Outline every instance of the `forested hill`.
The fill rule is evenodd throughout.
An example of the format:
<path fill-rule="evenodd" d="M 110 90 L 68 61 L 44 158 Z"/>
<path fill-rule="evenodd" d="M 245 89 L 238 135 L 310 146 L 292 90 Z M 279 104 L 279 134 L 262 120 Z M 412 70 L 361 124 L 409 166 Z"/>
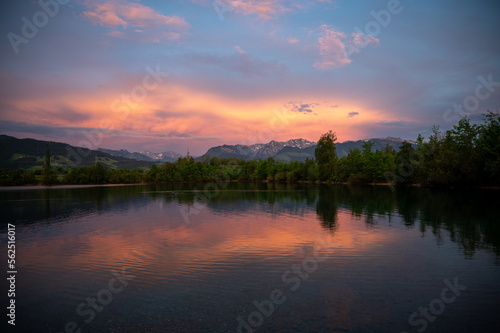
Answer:
<path fill-rule="evenodd" d="M 77 147 L 64 143 L 55 142 L 32 139 L 20 139 L 5 135 L 0 135 L 0 169 L 8 169 L 12 170 L 23 169 L 42 169 L 44 165 L 47 144 L 51 155 L 52 167 L 56 168 L 60 167 L 64 168 L 71 167 L 89 166 L 94 165 L 96 161 L 110 168 L 149 168 L 154 163 L 146 161 L 140 161 L 112 155 L 103 152 Z"/>

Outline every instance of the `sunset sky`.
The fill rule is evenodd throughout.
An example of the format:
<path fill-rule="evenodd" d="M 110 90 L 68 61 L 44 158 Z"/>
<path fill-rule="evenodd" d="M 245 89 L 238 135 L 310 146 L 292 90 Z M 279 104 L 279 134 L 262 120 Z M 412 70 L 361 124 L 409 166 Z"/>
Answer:
<path fill-rule="evenodd" d="M 0 25 L 2 37 L 0 52 L 0 133 L 18 137 L 57 141 L 93 148 L 186 152 L 188 147 L 192 155 L 201 155 L 210 147 L 223 144 L 246 144 L 302 138 L 314 141 L 330 129 L 336 132 L 339 141 L 391 136 L 414 140 L 419 133 L 428 137 L 433 124 L 449 130 L 466 112 L 476 122 L 486 110 L 496 111 L 500 106 L 500 5 L 497 0 L 456 1 L 406 0 L 357 1 L 337 0 L 223 0 L 143 1 L 121 0 L 47 0 L 35 1 L 7 0 L 2 2 Z"/>

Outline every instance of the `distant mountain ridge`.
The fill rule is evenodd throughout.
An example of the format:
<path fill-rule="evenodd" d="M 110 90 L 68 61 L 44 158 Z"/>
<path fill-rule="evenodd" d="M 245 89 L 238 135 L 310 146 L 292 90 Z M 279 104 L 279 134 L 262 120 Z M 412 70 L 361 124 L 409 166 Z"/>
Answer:
<path fill-rule="evenodd" d="M 92 165 L 97 161 L 111 168 L 146 168 L 157 162 L 174 162 L 183 155 L 170 151 L 159 153 L 154 153 L 147 151 L 134 152 L 132 153 L 125 149 L 115 150 L 99 148 L 98 150 L 90 150 L 85 148 L 75 147 L 65 143 L 54 142 L 31 139 L 22 139 L 0 134 L 0 168 L 16 169 L 21 168 L 43 168 L 46 145 L 49 145 L 54 167 L 74 167 L 73 163 L 67 161 L 68 151 L 78 151 L 82 152 L 77 166 L 87 166 Z M 299 138 L 290 140 L 285 142 L 271 141 L 265 144 L 241 145 L 223 145 L 210 148 L 206 153 L 195 159 L 200 160 L 207 157 L 234 158 L 248 160 L 265 159 L 272 157 L 277 161 L 289 162 L 294 161 L 304 161 L 308 158 L 314 159 L 315 142 Z M 345 142 L 335 144 L 338 158 L 345 156 L 353 149 L 361 149 L 366 140 L 374 143 L 372 150 L 382 150 L 388 145 L 398 151 L 404 140 L 400 138 L 389 137 Z M 407 141 L 414 145 L 414 141 Z M 77 153 L 71 153 L 73 157 Z"/>
<path fill-rule="evenodd" d="M 305 149 L 314 145 L 317 143 L 302 139 L 293 139 L 285 142 L 278 142 L 273 140 L 266 144 L 240 145 L 223 145 L 210 148 L 201 158 L 207 156 L 211 157 L 230 158 L 239 158 L 247 160 L 258 159 L 266 159 L 274 156 L 280 152 L 284 147 L 291 147 L 301 149 Z"/>
<path fill-rule="evenodd" d="M 148 157 L 136 152 L 132 153 L 125 149 L 115 150 L 110 149 L 98 148 L 97 150 L 101 152 L 103 152 L 113 156 L 117 156 L 142 161 L 150 161 L 152 160 Z"/>
<path fill-rule="evenodd" d="M 260 159 L 265 159 L 272 157 L 277 161 L 289 162 L 292 161 L 305 161 L 307 158 L 314 159 L 314 151 L 316 146 L 316 142 L 312 142 L 304 139 L 295 139 L 284 142 L 271 141 L 267 144 L 241 145 L 223 145 L 210 148 L 201 158 L 206 157 L 235 158 L 247 160 Z M 400 138 L 388 137 L 386 138 L 380 138 L 352 141 L 347 141 L 336 144 L 336 151 L 339 158 L 346 156 L 352 150 L 357 148 L 361 149 L 365 142 L 368 141 L 375 143 L 371 150 L 382 150 L 388 145 L 397 151 L 401 145 L 405 140 Z M 408 142 L 415 144 L 413 141 Z"/>
<path fill-rule="evenodd" d="M 146 156 L 152 160 L 155 161 L 169 162 L 173 162 L 177 160 L 178 158 L 183 157 L 181 154 L 171 151 L 162 152 L 158 153 L 154 153 L 149 151 L 140 151 L 139 154 Z"/>
<path fill-rule="evenodd" d="M 104 152 L 113 156 L 118 156 L 141 161 L 162 162 L 175 162 L 180 157 L 183 155 L 170 151 L 159 153 L 155 153 L 148 151 L 141 151 L 132 153 L 125 149 L 115 150 L 110 149 L 98 148 L 98 151 Z"/>
<path fill-rule="evenodd" d="M 98 162 L 110 168 L 149 168 L 154 162 L 136 160 L 120 156 L 113 156 L 105 152 L 79 147 L 72 146 L 66 143 L 47 141 L 32 139 L 20 139 L 6 135 L 0 134 L 0 169 L 4 168 L 12 170 L 20 169 L 39 169 L 43 168 L 45 161 L 46 148 L 49 147 L 52 167 L 56 168 L 60 167 L 64 168 L 71 167 L 91 166 Z"/>

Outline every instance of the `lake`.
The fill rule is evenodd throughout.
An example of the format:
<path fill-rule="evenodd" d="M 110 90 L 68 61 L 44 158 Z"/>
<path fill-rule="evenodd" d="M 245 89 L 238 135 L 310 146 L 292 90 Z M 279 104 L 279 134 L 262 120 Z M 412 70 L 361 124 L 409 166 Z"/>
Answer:
<path fill-rule="evenodd" d="M 210 184 L 168 184 L 10 189 L 0 189 L 0 205 L 2 216 L 2 252 L 7 253 L 8 222 L 15 226 L 16 265 L 15 286 L 15 327 L 17 332 L 407 332 L 493 332 L 500 328 L 500 198 L 498 190 L 452 190 L 398 187 L 395 191 L 383 186 L 352 186 L 305 184 L 254 184 L 214 183 Z M 8 302 L 4 279 L 2 295 L 4 309 Z"/>

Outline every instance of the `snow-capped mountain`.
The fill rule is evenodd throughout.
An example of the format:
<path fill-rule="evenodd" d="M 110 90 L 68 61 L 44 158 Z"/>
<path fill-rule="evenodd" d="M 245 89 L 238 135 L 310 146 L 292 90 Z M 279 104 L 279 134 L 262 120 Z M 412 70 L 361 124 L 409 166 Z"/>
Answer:
<path fill-rule="evenodd" d="M 258 159 L 265 159 L 272 157 L 277 161 L 282 161 L 286 162 L 293 161 L 305 161 L 307 158 L 314 159 L 314 149 L 317 143 L 302 139 L 295 139 L 284 142 L 271 141 L 267 144 L 241 145 L 225 145 L 210 148 L 202 157 L 238 158 L 247 160 Z M 370 141 L 374 143 L 372 150 L 382 150 L 388 145 L 397 151 L 404 140 L 399 138 L 388 137 L 388 138 L 348 141 L 336 144 L 337 157 L 342 157 L 347 155 L 351 149 L 361 149 L 365 141 Z"/>
<path fill-rule="evenodd" d="M 290 147 L 304 149 L 314 145 L 317 143 L 302 139 L 293 139 L 285 142 L 271 141 L 265 144 L 254 144 L 249 146 L 245 145 L 224 145 L 210 148 L 203 156 L 218 157 L 233 157 L 247 159 L 266 159 L 275 155 L 285 147 Z"/>
<path fill-rule="evenodd" d="M 155 153 L 147 151 L 134 152 L 132 153 L 125 149 L 115 150 L 99 148 L 98 151 L 104 152 L 113 156 L 117 156 L 143 161 L 166 162 L 175 162 L 180 157 L 183 155 L 170 151 L 159 153 Z"/>
<path fill-rule="evenodd" d="M 223 145 L 210 148 L 206 153 L 197 159 L 201 159 L 204 157 L 235 158 L 248 160 L 265 159 L 272 157 L 277 161 L 305 161 L 307 158 L 314 159 L 314 150 L 317 143 L 300 138 L 298 139 L 292 139 L 285 142 L 273 141 L 264 144 L 242 145 Z M 383 138 L 352 141 L 347 141 L 336 144 L 336 150 L 338 158 L 345 156 L 353 149 L 361 149 L 365 141 L 370 141 L 374 143 L 372 150 L 382 150 L 388 145 L 397 151 L 404 140 L 400 138 L 389 137 Z M 112 155 L 141 160 L 159 162 L 174 162 L 183 155 L 170 151 L 155 153 L 148 151 L 143 151 L 131 153 L 124 149 L 120 150 L 98 149 Z M 413 141 L 408 142 L 415 144 Z"/>
<path fill-rule="evenodd" d="M 148 151 L 139 151 L 139 153 L 150 158 L 151 160 L 160 161 L 171 161 L 169 162 L 175 161 L 180 157 L 182 157 L 182 155 L 175 152 L 169 151 L 165 152 L 155 153 Z"/>

